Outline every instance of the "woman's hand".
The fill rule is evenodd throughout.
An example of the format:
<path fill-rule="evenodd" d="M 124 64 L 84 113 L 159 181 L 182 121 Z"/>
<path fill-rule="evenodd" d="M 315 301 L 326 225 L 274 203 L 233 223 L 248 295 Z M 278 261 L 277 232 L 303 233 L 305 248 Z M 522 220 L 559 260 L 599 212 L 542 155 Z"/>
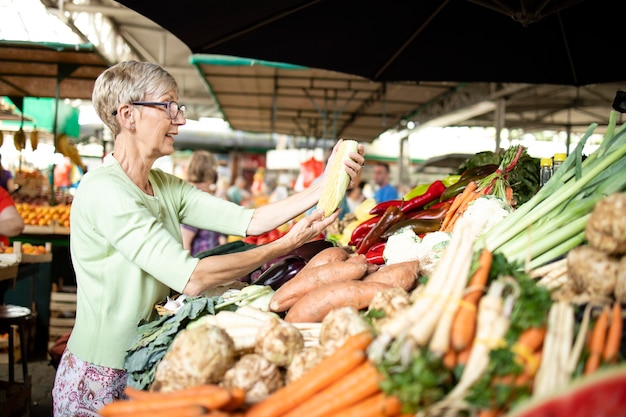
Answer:
<path fill-rule="evenodd" d="M 350 177 L 350 182 L 347 188 L 352 188 L 358 185 L 360 176 L 360 173 L 365 162 L 365 150 L 363 145 L 359 142 L 358 147 L 358 153 L 353 152 L 349 154 L 350 158 L 344 161 L 345 170 Z M 333 162 L 336 157 L 339 147 L 343 139 L 340 139 L 333 148 L 331 155 L 328 159 L 324 174 L 325 177 L 328 170 L 332 165 Z"/>
<path fill-rule="evenodd" d="M 339 211 L 337 211 L 330 216 L 323 218 L 323 210 L 319 209 L 315 209 L 312 214 L 297 221 L 289 231 L 289 232 L 281 238 L 289 240 L 290 244 L 293 248 L 298 247 L 311 240 L 321 235 L 325 229 L 337 219 L 339 215 Z"/>

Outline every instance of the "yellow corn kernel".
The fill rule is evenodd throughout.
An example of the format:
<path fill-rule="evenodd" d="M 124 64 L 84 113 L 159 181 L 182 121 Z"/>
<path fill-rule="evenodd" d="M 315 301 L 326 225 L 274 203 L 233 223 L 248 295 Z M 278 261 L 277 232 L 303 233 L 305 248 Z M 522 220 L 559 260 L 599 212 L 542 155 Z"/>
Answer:
<path fill-rule="evenodd" d="M 349 153 L 358 151 L 358 142 L 354 140 L 343 140 L 334 159 L 333 164 L 326 172 L 326 176 L 323 190 L 317 205 L 317 208 L 324 210 L 324 216 L 326 217 L 332 214 L 339 207 L 347 189 L 350 179 L 349 175 L 345 172 L 344 161 L 349 157 Z"/>

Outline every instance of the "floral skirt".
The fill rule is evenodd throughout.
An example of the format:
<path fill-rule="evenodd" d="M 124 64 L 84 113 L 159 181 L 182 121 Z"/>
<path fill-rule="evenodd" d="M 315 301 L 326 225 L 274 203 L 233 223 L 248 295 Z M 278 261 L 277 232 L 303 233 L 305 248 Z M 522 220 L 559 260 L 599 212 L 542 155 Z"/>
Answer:
<path fill-rule="evenodd" d="M 124 392 L 127 382 L 127 371 L 92 364 L 79 359 L 66 349 L 61 359 L 56 373 L 54 386 L 52 391 L 53 405 L 53 416 L 58 417 L 99 417 L 98 412 L 103 406 L 116 400 L 125 398 Z"/>

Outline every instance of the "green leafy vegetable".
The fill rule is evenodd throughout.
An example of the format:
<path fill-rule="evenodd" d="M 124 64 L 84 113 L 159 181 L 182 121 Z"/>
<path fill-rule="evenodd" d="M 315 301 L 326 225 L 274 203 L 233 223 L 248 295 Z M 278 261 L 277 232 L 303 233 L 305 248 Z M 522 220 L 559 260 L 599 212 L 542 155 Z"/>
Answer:
<path fill-rule="evenodd" d="M 407 366 L 400 365 L 399 355 L 391 354 L 386 355 L 378 367 L 384 376 L 384 380 L 381 384 L 381 390 L 387 394 L 397 396 L 403 405 L 403 413 L 414 413 L 425 409 L 439 401 L 452 389 L 455 380 L 454 374 L 443 365 L 442 359 L 426 350 L 421 351 L 415 350 Z"/>
<path fill-rule="evenodd" d="M 500 156 L 495 153 L 491 151 L 482 151 L 484 152 L 479 152 L 469 158 L 460 165 L 457 172 L 461 174 L 467 170 L 475 168 L 481 166 L 488 165 L 492 164 L 499 165 L 501 160 Z"/>
<path fill-rule="evenodd" d="M 177 334 L 182 330 L 192 321 L 207 314 L 217 314 L 219 304 L 224 302 L 221 297 L 190 297 L 185 299 L 181 308 L 174 314 L 167 314 L 154 321 L 139 323 L 136 336 L 127 353 L 124 366 L 128 373 L 128 386 L 140 389 L 147 389 L 152 384 L 157 365 L 166 353 Z M 231 309 L 237 307 L 225 305 L 223 309 Z"/>

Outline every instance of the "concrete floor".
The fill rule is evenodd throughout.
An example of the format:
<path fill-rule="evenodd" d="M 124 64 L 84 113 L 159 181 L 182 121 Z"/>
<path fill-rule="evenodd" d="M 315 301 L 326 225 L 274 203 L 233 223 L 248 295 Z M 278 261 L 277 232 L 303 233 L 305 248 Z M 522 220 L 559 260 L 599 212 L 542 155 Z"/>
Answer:
<path fill-rule="evenodd" d="M 52 417 L 52 404 L 51 391 L 53 386 L 56 369 L 50 363 L 46 353 L 35 353 L 28 359 L 28 371 L 31 377 L 32 385 L 31 392 L 30 417 Z M 8 380 L 8 367 L 6 357 L 6 353 L 0 362 L 0 380 L 4 381 Z M 21 363 L 15 364 L 15 378 L 17 382 L 23 382 Z"/>

